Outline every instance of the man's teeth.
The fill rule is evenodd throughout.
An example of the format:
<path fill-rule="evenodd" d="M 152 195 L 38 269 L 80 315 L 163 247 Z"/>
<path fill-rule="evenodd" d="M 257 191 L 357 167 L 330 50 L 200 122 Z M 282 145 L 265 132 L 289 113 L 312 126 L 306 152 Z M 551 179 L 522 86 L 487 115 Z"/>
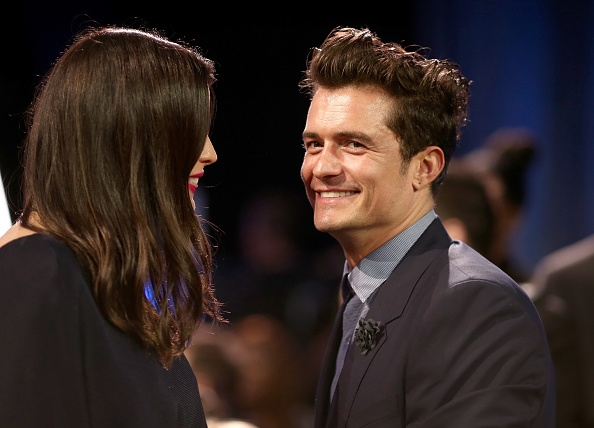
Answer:
<path fill-rule="evenodd" d="M 320 192 L 320 196 L 323 198 L 334 198 L 348 196 L 353 195 L 355 192 L 350 191 L 346 192 L 341 192 L 333 191 L 331 192 Z"/>

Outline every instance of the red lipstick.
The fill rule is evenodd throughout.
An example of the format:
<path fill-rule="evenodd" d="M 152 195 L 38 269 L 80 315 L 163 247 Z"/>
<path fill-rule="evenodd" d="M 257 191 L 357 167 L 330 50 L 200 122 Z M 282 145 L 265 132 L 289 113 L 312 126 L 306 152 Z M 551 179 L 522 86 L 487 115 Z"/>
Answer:
<path fill-rule="evenodd" d="M 188 186 L 189 190 L 193 196 L 196 191 L 198 187 L 198 180 L 203 177 L 204 173 L 205 172 L 203 172 L 196 174 L 192 175 L 189 177 Z"/>

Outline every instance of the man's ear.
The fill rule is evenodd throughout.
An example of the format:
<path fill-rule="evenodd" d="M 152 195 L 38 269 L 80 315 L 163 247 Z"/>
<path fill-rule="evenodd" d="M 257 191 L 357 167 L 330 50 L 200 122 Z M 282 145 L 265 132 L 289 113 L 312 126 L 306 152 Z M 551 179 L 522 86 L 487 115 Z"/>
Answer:
<path fill-rule="evenodd" d="M 441 172 L 445 165 L 445 157 L 442 149 L 436 146 L 430 146 L 418 153 L 413 157 L 416 167 L 413 179 L 413 186 L 415 190 L 419 190 L 431 184 Z"/>

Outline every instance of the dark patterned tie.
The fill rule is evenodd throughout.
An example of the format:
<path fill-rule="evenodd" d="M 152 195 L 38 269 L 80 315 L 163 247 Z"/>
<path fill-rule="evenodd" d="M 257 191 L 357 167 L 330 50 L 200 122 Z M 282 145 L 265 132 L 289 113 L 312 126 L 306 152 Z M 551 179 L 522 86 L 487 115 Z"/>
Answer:
<path fill-rule="evenodd" d="M 341 343 L 337 355 L 335 375 L 332 382 L 331 391 L 331 399 L 334 395 L 334 393 L 347 351 L 352 340 L 353 334 L 363 308 L 363 304 L 356 294 L 354 293 L 346 275 L 345 275 L 341 286 L 343 298 L 347 303 L 343 314 L 342 331 L 343 331 Z"/>

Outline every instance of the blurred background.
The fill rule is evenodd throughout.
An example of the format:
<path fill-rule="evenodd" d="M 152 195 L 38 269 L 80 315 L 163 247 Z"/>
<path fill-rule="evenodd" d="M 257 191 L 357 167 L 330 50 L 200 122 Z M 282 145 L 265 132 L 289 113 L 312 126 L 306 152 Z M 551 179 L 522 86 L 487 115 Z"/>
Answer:
<path fill-rule="evenodd" d="M 216 248 L 216 289 L 236 327 L 234 340 L 221 333 L 228 357 L 236 367 L 249 368 L 250 380 L 244 377 L 243 396 L 224 397 L 229 409 L 222 411 L 216 399 L 203 398 L 207 405 L 223 413 L 239 415 L 261 427 L 308 426 L 308 411 L 295 410 L 290 403 L 309 406 L 325 337 L 335 306 L 335 295 L 342 268 L 342 255 L 334 240 L 315 231 L 299 174 L 302 158 L 301 135 L 309 102 L 297 87 L 309 53 L 336 26 L 368 27 L 386 41 L 430 48 L 428 56 L 457 61 L 471 83 L 470 121 L 464 130 L 457 157 L 471 159 L 480 166 L 490 169 L 495 161 L 484 151 L 497 140 L 520 140 L 530 148 L 501 167 L 507 172 L 507 190 L 515 194 L 516 216 L 512 230 L 501 245 L 522 279 L 529 277 L 535 265 L 548 253 L 594 233 L 594 2 L 586 0 L 427 0 L 337 4 L 267 5 L 170 1 L 156 2 L 122 0 L 60 1 L 16 0 L 1 16 L 2 62 L 0 80 L 0 170 L 13 222 L 20 208 L 20 149 L 25 130 L 24 113 L 34 95 L 34 88 L 75 34 L 87 26 L 111 24 L 160 29 L 166 36 L 200 46 L 205 55 L 215 61 L 219 80 L 215 86 L 218 107 L 211 138 L 220 160 L 208 169 L 197 194 L 199 210 L 212 225 L 208 229 Z M 206 334 L 203 350 L 193 346 L 194 368 L 210 367 L 203 376 L 226 373 L 225 380 L 200 377 L 203 390 L 224 396 L 233 382 L 220 349 L 212 350 L 214 335 Z M 302 373 L 295 397 L 280 393 L 297 380 L 282 378 L 278 373 Z M 271 359 L 280 358 L 280 350 L 298 359 L 276 364 Z M 260 373 L 254 367 L 276 369 L 277 373 L 262 373 L 259 381 L 252 378 Z M 288 382 L 265 389 L 265 379 Z M 243 344 L 242 352 L 233 352 L 231 343 Z M 276 351 L 269 350 L 273 339 L 278 338 Z"/>
<path fill-rule="evenodd" d="M 512 249 L 523 268 L 530 270 L 544 254 L 594 232 L 594 35 L 594 2 L 586 0 L 488 0 L 407 0 L 350 7 L 314 5 L 261 7 L 255 5 L 174 1 L 153 3 L 127 0 L 57 1 L 11 1 L 11 12 L 2 12 L 2 33 L 0 169 L 13 216 L 19 208 L 19 148 L 24 133 L 23 113 L 32 98 L 34 87 L 76 32 L 90 24 L 126 24 L 160 28 L 169 36 L 195 43 L 217 64 L 219 81 L 217 85 L 218 110 L 212 137 L 220 160 L 208 170 L 202 185 L 207 187 L 208 218 L 223 231 L 219 245 L 232 253 L 238 249 L 238 216 L 245 201 L 262 188 L 277 187 L 305 199 L 298 173 L 303 153 L 300 136 L 309 103 L 296 87 L 310 49 L 318 45 L 335 25 L 367 26 L 385 40 L 431 48 L 430 56 L 453 59 L 473 82 L 470 115 L 458 152 L 459 156 L 481 146 L 489 135 L 503 127 L 523 127 L 535 135 L 537 149 L 526 175 L 526 211 L 514 237 Z M 326 239 L 314 235 L 314 246 Z"/>

